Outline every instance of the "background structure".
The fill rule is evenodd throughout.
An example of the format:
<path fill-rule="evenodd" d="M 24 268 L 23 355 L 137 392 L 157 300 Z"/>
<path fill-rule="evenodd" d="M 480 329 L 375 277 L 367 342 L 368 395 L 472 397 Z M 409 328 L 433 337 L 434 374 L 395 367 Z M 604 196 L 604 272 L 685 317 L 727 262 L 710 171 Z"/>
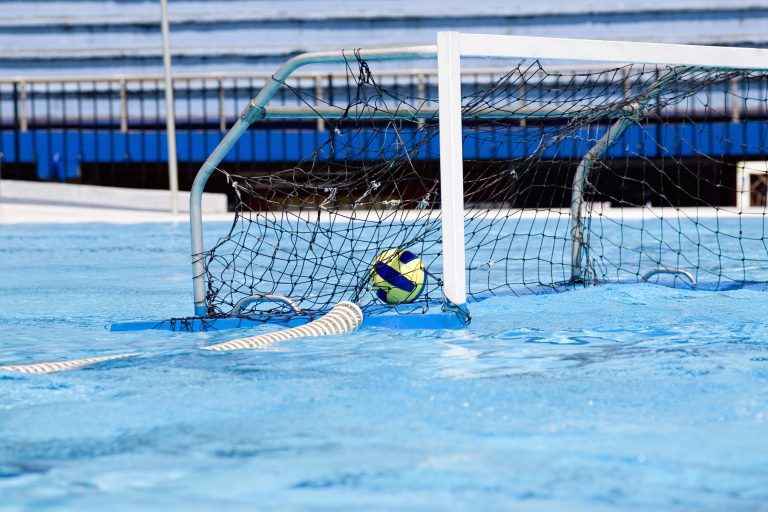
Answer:
<path fill-rule="evenodd" d="M 223 0 L 170 0 L 170 14 L 181 189 L 188 189 L 197 168 L 250 98 L 254 96 L 279 64 L 299 52 L 324 49 L 431 44 L 438 30 L 542 36 L 750 46 L 768 46 L 768 3 L 747 0 L 649 0 L 642 2 L 596 0 L 580 2 L 556 0 L 545 2 L 494 0 L 471 2 L 460 0 L 382 1 L 300 0 L 261 1 Z M 160 189 L 168 187 L 159 1 L 27 0 L 3 2 L 0 12 L 0 167 L 3 178 L 53 181 Z M 227 167 L 240 172 L 265 172 L 294 163 L 327 134 L 327 126 L 312 121 L 260 123 L 234 153 Z M 419 61 L 375 66 L 379 74 L 397 70 L 403 73 L 384 78 L 405 94 L 434 93 L 435 77 L 419 72 L 429 65 Z M 345 79 L 327 74 L 308 75 L 297 85 L 327 101 L 343 99 Z M 468 77 L 481 85 L 491 77 Z M 213 182 L 211 190 L 226 188 Z M 734 123 L 741 113 L 734 109 Z M 282 96 L 275 101 L 292 101 Z"/>

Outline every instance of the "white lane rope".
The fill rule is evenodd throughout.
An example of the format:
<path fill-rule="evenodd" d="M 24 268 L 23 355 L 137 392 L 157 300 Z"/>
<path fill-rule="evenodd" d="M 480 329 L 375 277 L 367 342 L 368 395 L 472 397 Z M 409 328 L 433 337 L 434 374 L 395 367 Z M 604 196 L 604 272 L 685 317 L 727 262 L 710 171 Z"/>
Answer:
<path fill-rule="evenodd" d="M 141 354 L 135 353 L 127 353 L 114 355 L 71 360 L 51 362 L 0 366 L 0 370 L 23 373 L 50 373 L 77 369 L 94 364 L 109 361 L 137 356 Z"/>
<path fill-rule="evenodd" d="M 362 323 L 363 317 L 363 312 L 356 304 L 343 300 L 333 307 L 327 314 L 320 318 L 304 325 L 275 332 L 235 340 L 206 347 L 202 350 L 217 351 L 226 351 L 259 348 L 263 348 L 283 340 L 314 336 L 323 336 L 348 333 L 356 331 Z"/>
<path fill-rule="evenodd" d="M 320 318 L 304 325 L 275 332 L 239 339 L 201 348 L 210 351 L 226 351 L 247 349 L 264 348 L 285 340 L 311 336 L 315 337 L 355 332 L 363 322 L 363 312 L 356 304 L 346 301 L 342 301 L 333 307 L 327 314 Z M 5 371 L 23 373 L 49 373 L 73 370 L 98 363 L 142 355 L 138 353 L 126 353 L 114 355 L 62 361 L 0 366 L 0 371 Z"/>

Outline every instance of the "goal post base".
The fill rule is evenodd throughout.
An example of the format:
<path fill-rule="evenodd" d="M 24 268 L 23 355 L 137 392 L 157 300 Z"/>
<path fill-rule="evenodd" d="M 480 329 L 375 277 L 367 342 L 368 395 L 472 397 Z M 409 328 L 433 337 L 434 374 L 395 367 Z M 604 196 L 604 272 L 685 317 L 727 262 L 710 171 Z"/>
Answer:
<path fill-rule="evenodd" d="M 250 328 L 266 324 L 272 324 L 287 327 L 297 327 L 310 322 L 312 318 L 305 316 L 295 316 L 288 318 L 275 318 L 268 321 L 256 320 L 244 317 L 207 318 L 201 317 L 176 318 L 163 320 L 153 320 L 117 322 L 110 325 L 110 330 L 114 332 L 124 331 L 163 330 L 177 332 L 197 332 L 244 328 Z M 362 327 L 380 327 L 402 329 L 460 329 L 466 327 L 466 322 L 452 310 L 438 313 L 414 314 L 403 314 L 393 313 L 366 317 L 363 322 Z"/>

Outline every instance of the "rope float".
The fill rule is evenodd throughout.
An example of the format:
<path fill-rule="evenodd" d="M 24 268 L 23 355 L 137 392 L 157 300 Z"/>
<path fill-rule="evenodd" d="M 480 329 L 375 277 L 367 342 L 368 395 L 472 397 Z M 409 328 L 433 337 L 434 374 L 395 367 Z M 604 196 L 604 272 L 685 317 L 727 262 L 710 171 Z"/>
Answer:
<path fill-rule="evenodd" d="M 202 350 L 217 351 L 226 351 L 259 348 L 265 347 L 281 341 L 303 337 L 351 333 L 357 330 L 363 321 L 363 312 L 356 304 L 343 300 L 333 307 L 327 314 L 320 318 L 304 325 L 272 333 L 243 338 L 206 347 Z"/>
<path fill-rule="evenodd" d="M 363 322 L 363 311 L 355 304 L 344 300 L 333 307 L 327 314 L 320 318 L 304 325 L 275 332 L 239 339 L 201 348 L 210 351 L 226 351 L 246 349 L 263 348 L 284 340 L 313 336 L 323 336 L 355 332 Z M 64 361 L 0 366 L 0 371 L 6 371 L 24 373 L 49 373 L 79 369 L 93 364 L 141 355 L 137 353 L 126 353 L 122 354 Z"/>
<path fill-rule="evenodd" d="M 77 369 L 86 366 L 97 363 L 137 356 L 139 353 L 128 353 L 122 354 L 64 361 L 0 366 L 0 370 L 24 373 L 50 373 Z"/>

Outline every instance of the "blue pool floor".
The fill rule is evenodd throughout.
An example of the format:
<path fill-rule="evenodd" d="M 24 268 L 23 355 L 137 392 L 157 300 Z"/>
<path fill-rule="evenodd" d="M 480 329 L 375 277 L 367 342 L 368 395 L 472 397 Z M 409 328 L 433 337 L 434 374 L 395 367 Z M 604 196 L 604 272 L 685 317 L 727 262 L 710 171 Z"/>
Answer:
<path fill-rule="evenodd" d="M 0 365 L 139 351 L 145 355 L 73 372 L 44 375 L 0 374 L 0 510 L 268 510 L 768 510 L 768 326 L 768 292 L 737 290 L 716 293 L 666 288 L 648 284 L 598 286 L 561 294 L 489 299 L 473 306 L 473 323 L 465 330 L 451 331 L 367 329 L 347 336 L 287 341 L 270 350 L 206 353 L 196 347 L 272 329 L 265 326 L 235 333 L 108 332 L 110 322 L 189 314 L 190 298 L 187 225 L 140 225 L 0 226 Z"/>

